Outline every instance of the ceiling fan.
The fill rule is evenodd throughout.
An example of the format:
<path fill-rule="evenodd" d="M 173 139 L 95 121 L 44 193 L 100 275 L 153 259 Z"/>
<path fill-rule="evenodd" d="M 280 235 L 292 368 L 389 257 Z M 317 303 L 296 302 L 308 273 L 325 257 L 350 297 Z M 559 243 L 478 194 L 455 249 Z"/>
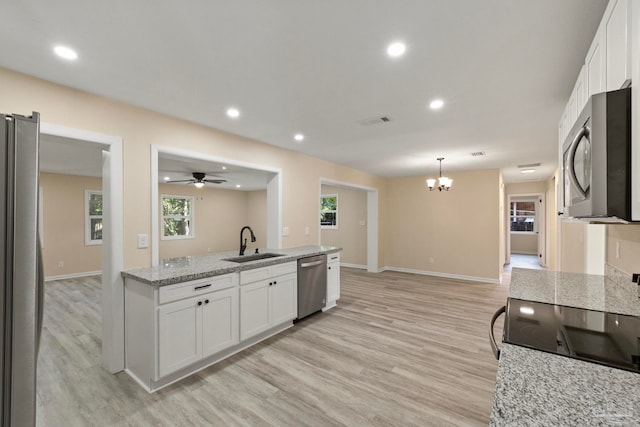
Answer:
<path fill-rule="evenodd" d="M 227 182 L 227 180 L 218 178 L 214 179 L 205 179 L 206 174 L 201 172 L 193 172 L 192 174 L 193 178 L 185 180 L 176 180 L 166 181 L 166 183 L 193 183 L 197 188 L 201 188 L 206 184 L 204 183 L 221 184 Z"/>

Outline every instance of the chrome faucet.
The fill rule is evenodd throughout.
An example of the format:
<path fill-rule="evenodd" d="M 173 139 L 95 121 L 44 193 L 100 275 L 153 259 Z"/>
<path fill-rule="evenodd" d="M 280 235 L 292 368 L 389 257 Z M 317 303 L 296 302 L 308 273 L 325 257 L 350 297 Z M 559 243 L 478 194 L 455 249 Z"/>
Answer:
<path fill-rule="evenodd" d="M 251 242 L 256 242 L 256 238 L 254 233 L 250 227 L 249 226 L 245 226 L 241 229 L 240 236 L 240 249 L 239 254 L 240 256 L 244 255 L 247 245 L 247 239 L 245 238 L 243 243 L 243 234 L 246 228 L 247 229 L 248 229 L 250 233 L 251 238 Z"/>

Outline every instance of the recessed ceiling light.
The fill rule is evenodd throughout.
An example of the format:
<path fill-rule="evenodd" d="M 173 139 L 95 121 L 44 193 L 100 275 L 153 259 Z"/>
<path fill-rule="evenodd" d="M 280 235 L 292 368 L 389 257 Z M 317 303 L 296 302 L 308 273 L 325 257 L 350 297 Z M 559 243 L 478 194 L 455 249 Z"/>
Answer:
<path fill-rule="evenodd" d="M 76 52 L 72 49 L 68 47 L 59 45 L 54 47 L 54 53 L 58 56 L 64 59 L 71 60 L 75 60 L 78 56 Z"/>
<path fill-rule="evenodd" d="M 390 44 L 387 49 L 387 54 L 391 57 L 399 57 L 403 55 L 406 51 L 406 46 L 404 43 L 400 42 L 395 42 L 391 44 Z"/>
<path fill-rule="evenodd" d="M 444 101 L 440 99 L 436 99 L 432 101 L 431 101 L 430 105 L 429 105 L 431 109 L 439 109 L 443 107 L 444 103 Z"/>
<path fill-rule="evenodd" d="M 235 108 L 232 107 L 227 109 L 226 114 L 231 118 L 238 118 L 240 114 L 239 110 Z"/>
<path fill-rule="evenodd" d="M 241 188 L 241 185 L 240 184 L 236 184 L 235 188 L 236 187 L 237 188 Z"/>
<path fill-rule="evenodd" d="M 533 169 L 522 169 L 520 172 L 523 174 L 530 174 L 535 172 L 535 170 Z"/>
<path fill-rule="evenodd" d="M 294 137 L 295 141 L 296 141 L 300 142 L 304 140 L 304 135 L 300 133 L 298 133 L 294 135 Z"/>
<path fill-rule="evenodd" d="M 228 168 L 226 166 L 222 166 L 222 170 L 226 170 Z"/>
<path fill-rule="evenodd" d="M 166 176 L 164 178 L 165 181 L 169 181 L 170 179 L 170 177 Z"/>

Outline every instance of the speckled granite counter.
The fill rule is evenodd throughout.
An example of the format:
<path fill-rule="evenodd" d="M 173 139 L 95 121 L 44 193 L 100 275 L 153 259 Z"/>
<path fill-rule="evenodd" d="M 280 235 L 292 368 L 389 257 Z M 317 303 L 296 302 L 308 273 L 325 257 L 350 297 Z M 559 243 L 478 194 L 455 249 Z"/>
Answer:
<path fill-rule="evenodd" d="M 501 426 L 640 426 L 640 375 L 630 372 L 509 344 L 502 344 L 490 425 Z M 531 270 L 513 269 L 509 295 L 515 298 L 632 315 L 640 315 L 640 303 L 637 286 L 630 282 L 614 282 L 603 276 L 599 276 Z"/>
<path fill-rule="evenodd" d="M 305 246 L 293 248 L 275 250 L 265 249 L 260 249 L 260 253 L 276 253 L 284 256 L 241 263 L 226 261 L 224 259 L 238 256 L 237 251 L 227 252 L 196 256 L 166 259 L 161 261 L 159 266 L 141 269 L 128 270 L 121 273 L 124 278 L 131 278 L 141 282 L 156 286 L 162 286 L 244 270 L 252 269 L 291 261 L 310 256 L 339 252 L 341 248 L 326 246 Z"/>

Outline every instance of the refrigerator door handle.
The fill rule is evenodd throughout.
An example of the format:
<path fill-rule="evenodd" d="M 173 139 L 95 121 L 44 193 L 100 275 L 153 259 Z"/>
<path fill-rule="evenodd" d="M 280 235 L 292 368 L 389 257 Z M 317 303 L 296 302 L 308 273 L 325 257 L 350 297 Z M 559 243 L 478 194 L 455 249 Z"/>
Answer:
<path fill-rule="evenodd" d="M 38 231 L 38 237 L 36 245 L 37 247 L 37 287 L 37 325 L 36 355 L 36 361 L 38 357 L 43 326 L 44 306 L 44 273 L 42 252 L 39 233 Z"/>

